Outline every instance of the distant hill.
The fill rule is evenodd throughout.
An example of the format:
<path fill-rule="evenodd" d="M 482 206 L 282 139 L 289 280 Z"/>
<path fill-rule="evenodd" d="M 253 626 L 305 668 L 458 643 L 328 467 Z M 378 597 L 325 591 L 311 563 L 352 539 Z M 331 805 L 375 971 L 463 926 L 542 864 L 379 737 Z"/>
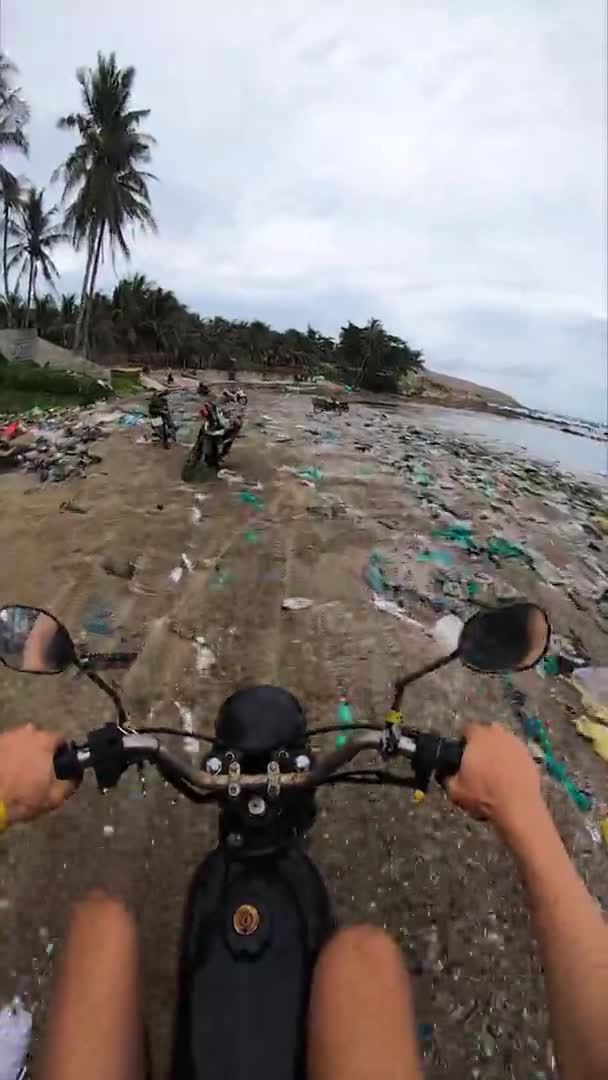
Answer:
<path fill-rule="evenodd" d="M 411 383 L 412 388 L 426 398 L 438 400 L 445 399 L 456 399 L 460 401 L 481 402 L 516 407 L 520 404 L 512 397 L 502 392 L 492 388 L 480 385 L 470 381 L 424 369 Z"/>

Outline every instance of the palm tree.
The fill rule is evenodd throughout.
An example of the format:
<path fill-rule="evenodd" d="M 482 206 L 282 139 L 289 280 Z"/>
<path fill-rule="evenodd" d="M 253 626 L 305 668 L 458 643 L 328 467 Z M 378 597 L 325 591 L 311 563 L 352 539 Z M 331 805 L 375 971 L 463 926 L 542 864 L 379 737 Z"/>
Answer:
<path fill-rule="evenodd" d="M 23 201 L 19 218 L 11 226 L 11 235 L 15 242 L 10 245 L 8 269 L 16 267 L 18 284 L 27 274 L 27 286 L 24 325 L 29 326 L 32 302 L 36 297 L 36 284 L 39 271 L 50 288 L 54 289 L 58 271 L 49 253 L 56 245 L 68 239 L 67 234 L 55 225 L 57 207 L 53 206 L 49 209 L 44 208 L 44 189 L 38 190 L 30 188 Z"/>
<path fill-rule="evenodd" d="M 11 87 L 12 79 L 17 73 L 17 69 L 5 55 L 0 53 L 0 150 L 13 149 L 27 155 L 29 151 L 29 145 L 24 129 L 30 117 L 29 108 L 18 89 Z M 7 326 L 11 327 L 12 315 L 8 272 L 8 241 L 11 219 L 19 208 L 21 199 L 21 181 L 0 162 L 0 198 L 3 204 L 3 271 L 4 293 L 7 316 Z"/>
<path fill-rule="evenodd" d="M 99 267 L 106 245 L 113 255 L 118 248 L 128 260 L 130 251 L 125 234 L 128 225 L 155 229 L 148 186 L 152 174 L 139 168 L 150 161 L 153 139 L 140 131 L 140 124 L 149 116 L 149 110 L 131 109 L 131 98 L 135 76 L 134 67 L 118 68 L 114 52 L 107 57 L 99 53 L 95 69 L 80 69 L 76 74 L 81 91 L 82 111 L 62 117 L 57 124 L 62 129 L 78 132 L 80 140 L 58 171 L 64 182 L 65 225 L 76 248 L 86 246 L 87 256 L 78 321 L 74 337 L 74 350 L 87 345 L 91 303 L 94 294 Z"/>

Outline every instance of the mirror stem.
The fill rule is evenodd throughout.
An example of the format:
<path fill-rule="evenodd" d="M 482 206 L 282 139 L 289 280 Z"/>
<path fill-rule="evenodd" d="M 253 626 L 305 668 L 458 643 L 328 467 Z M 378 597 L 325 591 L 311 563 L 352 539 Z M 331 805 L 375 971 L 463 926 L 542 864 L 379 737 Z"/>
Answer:
<path fill-rule="evenodd" d="M 403 694 L 405 687 L 424 676 L 441 668 L 453 661 L 458 657 L 458 651 L 456 650 L 448 655 L 440 658 L 421 668 L 403 677 L 395 682 L 392 709 L 398 713 L 401 709 L 401 705 Z"/>
<path fill-rule="evenodd" d="M 119 718 L 120 725 L 124 727 L 128 725 L 128 718 L 121 700 L 117 692 L 98 675 L 94 672 L 85 668 L 87 667 L 80 667 L 81 672 L 111 698 L 117 710 Z"/>

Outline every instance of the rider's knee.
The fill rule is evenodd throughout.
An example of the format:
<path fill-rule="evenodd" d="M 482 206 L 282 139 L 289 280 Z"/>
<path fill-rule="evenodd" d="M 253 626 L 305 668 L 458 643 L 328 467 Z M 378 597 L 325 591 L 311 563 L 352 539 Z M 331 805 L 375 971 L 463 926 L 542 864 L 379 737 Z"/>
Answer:
<path fill-rule="evenodd" d="M 75 906 L 72 914 L 71 925 L 72 932 L 86 933 L 99 939 L 100 942 L 120 939 L 126 944 L 136 936 L 135 921 L 121 900 L 102 889 L 96 888 L 87 893 Z"/>
<path fill-rule="evenodd" d="M 371 924 L 357 924 L 338 930 L 325 948 L 335 954 L 340 953 L 362 964 L 377 964 L 383 961 L 394 962 L 397 958 L 401 964 L 401 956 L 398 946 L 391 936 L 384 930 Z"/>

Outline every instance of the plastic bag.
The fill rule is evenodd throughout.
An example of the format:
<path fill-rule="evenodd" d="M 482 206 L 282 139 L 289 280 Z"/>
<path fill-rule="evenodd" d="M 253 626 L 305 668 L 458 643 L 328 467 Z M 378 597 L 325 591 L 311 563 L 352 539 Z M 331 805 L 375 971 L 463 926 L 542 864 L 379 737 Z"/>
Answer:
<path fill-rule="evenodd" d="M 15 997 L 10 1005 L 4 1007 L 0 1012 L 0 1080 L 17 1080 L 25 1063 L 31 1037 L 32 1017 L 19 998 Z"/>

